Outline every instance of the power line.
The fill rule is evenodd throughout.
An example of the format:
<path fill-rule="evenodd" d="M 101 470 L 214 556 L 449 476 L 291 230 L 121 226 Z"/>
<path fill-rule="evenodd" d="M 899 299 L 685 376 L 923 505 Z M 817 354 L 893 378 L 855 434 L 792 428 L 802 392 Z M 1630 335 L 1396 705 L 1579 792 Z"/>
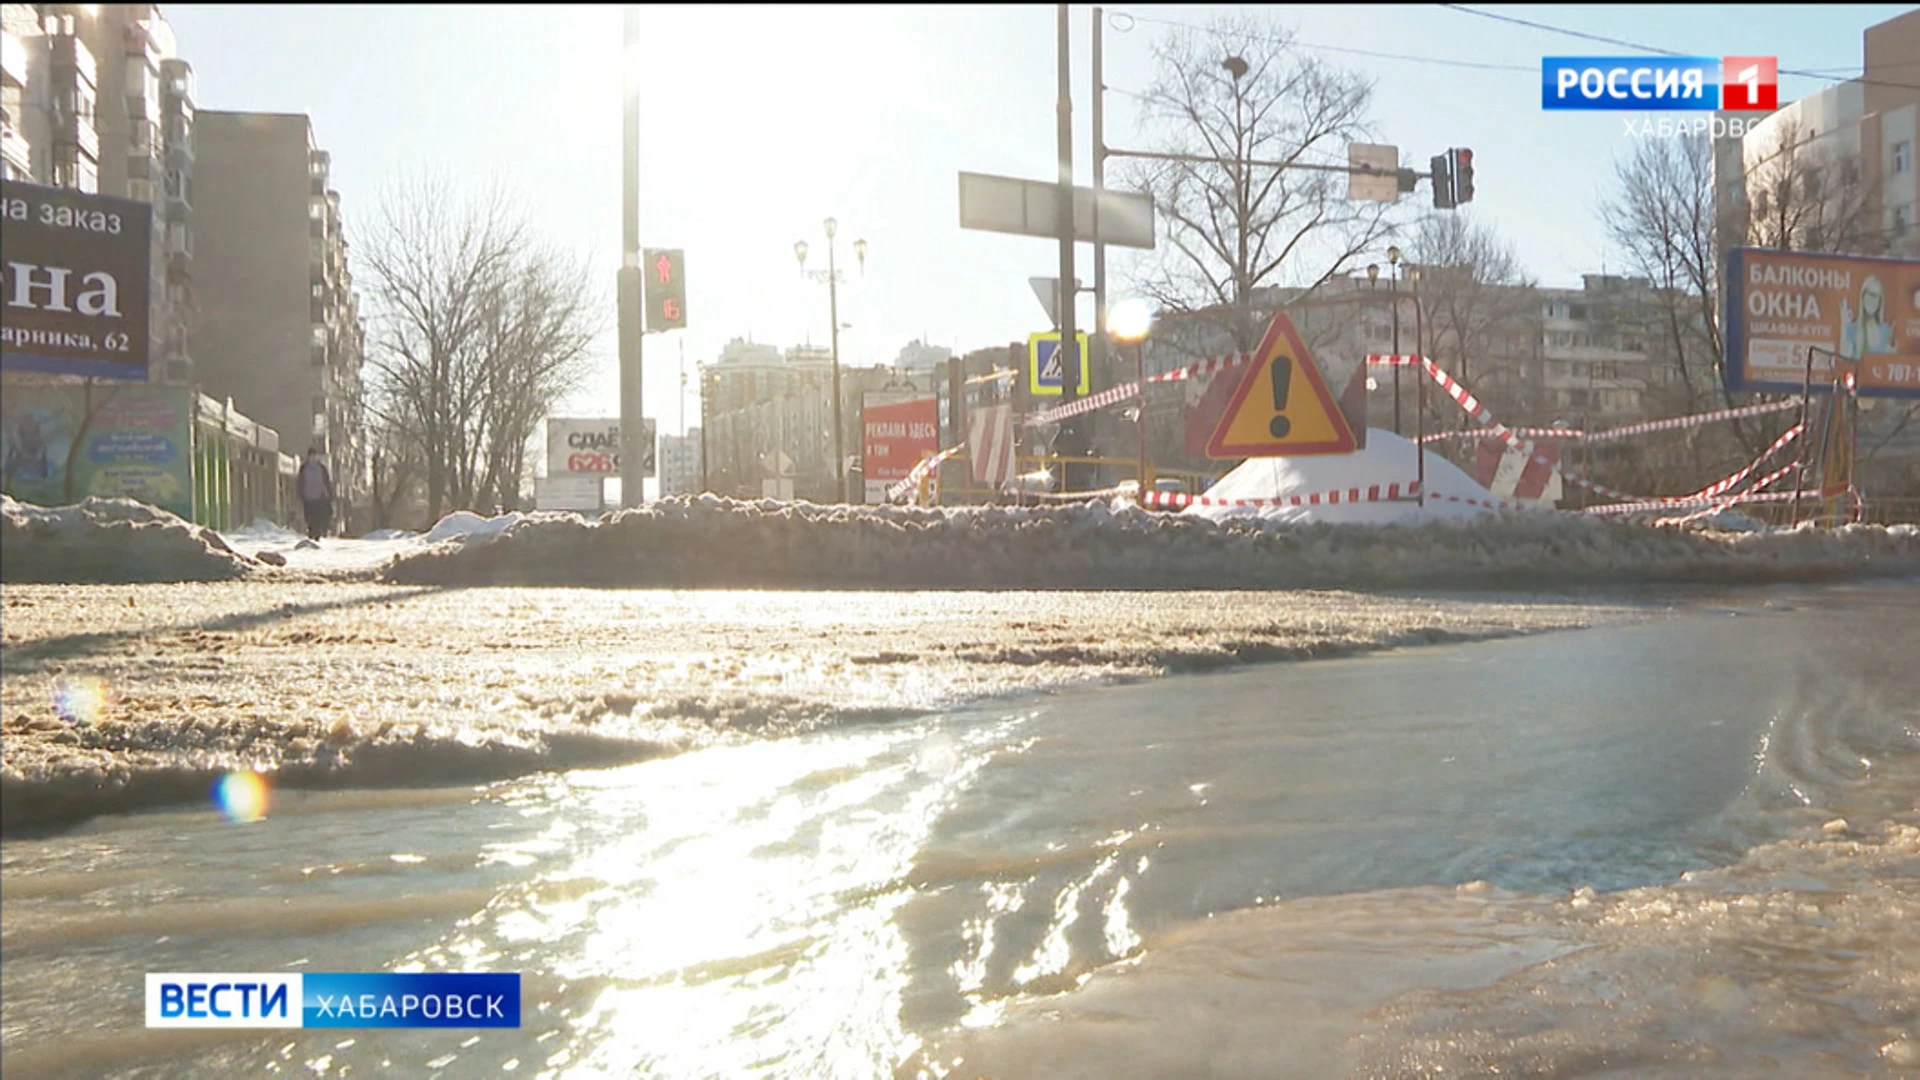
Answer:
<path fill-rule="evenodd" d="M 1546 24 L 1513 16 L 1485 11 L 1459 4 L 1443 3 L 1440 7 L 1466 14 L 1578 39 L 1613 45 L 1642 52 L 1674 57 L 1683 57 L 1689 55 L 1671 50 Z M 1833 82 L 1856 82 L 1867 85 L 1909 90 L 1920 90 L 1920 84 L 1899 83 L 1829 74 L 1814 70 L 1779 68 L 1778 75 L 1791 75 Z"/>
<path fill-rule="evenodd" d="M 1113 15 L 1134 21 L 1191 30 L 1225 38 L 1230 37 L 1313 50 L 1460 68 L 1520 72 L 1537 75 L 1539 66 L 1492 63 L 1319 44 L 1293 38 L 1258 34 L 1241 34 L 1210 27 L 1168 19 L 1137 15 L 1117 10 Z"/>

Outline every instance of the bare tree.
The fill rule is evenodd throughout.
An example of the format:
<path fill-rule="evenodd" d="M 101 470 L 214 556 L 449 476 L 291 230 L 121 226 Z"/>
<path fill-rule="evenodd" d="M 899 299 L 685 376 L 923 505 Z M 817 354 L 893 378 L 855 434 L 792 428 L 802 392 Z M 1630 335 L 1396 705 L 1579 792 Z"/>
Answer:
<path fill-rule="evenodd" d="M 1533 404 L 1523 396 L 1534 380 L 1531 366 L 1537 356 L 1540 330 L 1539 303 L 1534 281 L 1524 270 L 1512 246 L 1491 227 L 1459 212 L 1428 215 L 1417 224 L 1407 244 L 1425 324 L 1426 352 L 1492 404 L 1505 407 L 1505 415 L 1518 415 Z"/>
<path fill-rule="evenodd" d="M 1293 167 L 1345 163 L 1348 143 L 1365 135 L 1372 85 L 1359 75 L 1330 67 L 1295 47 L 1290 32 L 1256 16 L 1237 12 L 1202 29 L 1178 29 L 1155 47 L 1158 79 L 1142 101 L 1155 152 L 1182 155 L 1179 161 L 1144 161 L 1133 169 L 1131 179 L 1153 194 L 1168 253 L 1137 284 L 1167 312 L 1227 311 L 1239 349 L 1251 349 L 1260 333 L 1255 290 L 1283 282 L 1309 291 L 1349 270 L 1388 233 L 1387 204 L 1347 201 L 1345 174 Z"/>
<path fill-rule="evenodd" d="M 1858 159 L 1825 146 L 1795 123 L 1785 123 L 1773 144 L 1760 148 L 1760 156 L 1744 177 L 1749 211 L 1745 241 L 1748 245 L 1786 250 L 1878 254 L 1885 251 L 1887 237 L 1880 224 L 1872 191 L 1862 180 Z"/>
<path fill-rule="evenodd" d="M 525 215 L 497 186 L 477 199 L 457 199 L 444 179 L 428 176 L 401 182 L 390 189 L 364 251 L 375 300 L 370 356 L 379 387 L 372 404 L 375 423 L 394 438 L 390 462 L 418 461 L 432 518 L 448 508 L 491 508 L 516 499 L 525 470 L 525 447 L 545 411 L 585 377 L 590 342 L 603 326 L 584 266 L 534 239 Z"/>
<path fill-rule="evenodd" d="M 1873 217 L 1871 194 L 1854 161 L 1789 124 L 1773 144 L 1742 164 L 1742 184 L 1723 186 L 1716 201 L 1714 144 L 1702 135 L 1643 141 L 1616 168 L 1619 191 L 1602 205 L 1602 218 L 1608 237 L 1625 258 L 1628 272 L 1649 279 L 1653 292 L 1648 344 L 1656 380 L 1650 399 L 1672 412 L 1694 412 L 1735 402 L 1726 385 L 1720 271 L 1727 248 L 1745 246 L 1871 254 L 1883 249 L 1885 239 Z M 1696 428 L 1683 437 L 1697 478 L 1755 453 L 1776 438 L 1788 420 L 1777 416 L 1732 421 L 1728 429 Z"/>
<path fill-rule="evenodd" d="M 1672 391 L 1673 403 L 1690 413 L 1708 406 L 1716 394 L 1726 401 L 1718 298 L 1718 279 L 1723 221 L 1715 219 L 1713 146 L 1706 137 L 1643 141 L 1615 170 L 1620 190 L 1602 206 L 1603 223 L 1609 239 L 1624 255 L 1628 272 L 1648 280 L 1658 301 L 1659 332 L 1650 343 L 1655 346 L 1652 363 L 1669 371 L 1658 382 Z M 1733 243 L 1744 242 L 1744 226 Z"/>

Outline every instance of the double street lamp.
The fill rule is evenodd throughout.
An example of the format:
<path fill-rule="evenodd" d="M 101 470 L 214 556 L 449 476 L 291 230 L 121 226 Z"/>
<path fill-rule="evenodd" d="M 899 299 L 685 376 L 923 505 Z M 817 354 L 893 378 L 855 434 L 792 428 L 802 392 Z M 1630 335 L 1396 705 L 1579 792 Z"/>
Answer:
<path fill-rule="evenodd" d="M 817 281 L 823 281 L 828 285 L 830 310 L 831 378 L 834 474 L 843 504 L 853 502 L 848 495 L 842 412 L 841 372 L 838 337 L 841 326 L 837 312 L 837 286 L 841 278 L 835 264 L 837 221 L 829 216 L 823 223 L 827 240 L 828 269 L 823 272 L 805 270 L 809 244 L 804 240 L 795 241 L 794 250 L 803 275 Z M 862 272 L 867 249 L 866 241 L 858 238 L 852 245 Z"/>

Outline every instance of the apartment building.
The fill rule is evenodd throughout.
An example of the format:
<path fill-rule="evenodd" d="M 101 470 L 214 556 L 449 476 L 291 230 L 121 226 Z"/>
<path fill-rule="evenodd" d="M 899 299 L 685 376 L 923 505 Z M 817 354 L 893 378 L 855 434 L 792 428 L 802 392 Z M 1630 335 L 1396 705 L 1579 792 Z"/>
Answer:
<path fill-rule="evenodd" d="M 364 491 L 366 452 L 361 402 L 364 332 L 352 283 L 339 193 L 332 188 L 330 155 L 316 146 L 307 115 L 200 111 L 194 126 L 195 267 L 201 295 L 191 324 L 200 381 L 207 394 L 231 398 L 241 410 L 281 432 L 282 443 L 296 453 L 316 444 L 327 452 L 342 500 L 350 507 Z"/>
<path fill-rule="evenodd" d="M 0 179 L 35 181 L 33 146 L 44 146 L 47 136 L 46 103 L 33 95 L 45 89 L 35 77 L 36 70 L 46 63 L 41 54 L 41 20 L 34 4 L 5 4 L 0 6 Z"/>
<path fill-rule="evenodd" d="M 156 5 L 7 4 L 0 13 L 0 72 L 0 167 L 7 178 L 135 200 L 154 206 L 150 280 L 149 381 L 183 384 L 193 381 L 189 329 L 194 298 L 192 275 L 193 78 L 191 66 L 179 58 L 173 31 Z"/>
<path fill-rule="evenodd" d="M 693 427 L 681 436 L 660 435 L 657 457 L 659 490 L 660 497 L 695 494 L 701 492 L 701 428 Z"/>
<path fill-rule="evenodd" d="M 1920 56 L 1920 13 L 1917 9 L 1866 29 L 1863 34 L 1863 74 L 1857 79 L 1841 82 L 1786 105 L 1748 130 L 1733 153 L 1716 153 L 1716 196 L 1725 244 L 1741 243 L 1755 234 L 1772 243 L 1764 224 L 1776 200 L 1782 161 L 1797 159 L 1817 175 L 1830 203 L 1830 215 L 1795 215 L 1828 226 L 1823 236 L 1805 237 L 1793 245 L 1920 258 L 1920 171 L 1915 162 L 1920 145 L 1920 79 L 1915 78 L 1915 58 Z"/>

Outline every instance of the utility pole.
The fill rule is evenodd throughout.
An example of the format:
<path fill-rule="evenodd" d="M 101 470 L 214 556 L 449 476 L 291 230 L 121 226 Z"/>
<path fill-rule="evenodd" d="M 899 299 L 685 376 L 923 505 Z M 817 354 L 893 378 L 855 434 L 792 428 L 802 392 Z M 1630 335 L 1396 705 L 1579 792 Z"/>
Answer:
<path fill-rule="evenodd" d="M 1108 355 L 1106 246 L 1100 239 L 1100 211 L 1104 190 L 1104 169 L 1105 165 L 1104 124 L 1103 9 L 1097 6 L 1092 9 L 1091 57 L 1090 61 L 1092 81 L 1091 129 L 1094 200 L 1093 205 L 1094 311 L 1095 323 L 1091 337 L 1092 355 L 1104 363 Z M 1144 442 L 1145 416 L 1143 395 L 1140 427 L 1142 434 L 1141 460 L 1145 459 Z M 1143 353 L 1143 344 L 1136 347 Z"/>
<path fill-rule="evenodd" d="M 625 83 L 622 135 L 623 161 L 623 257 L 617 280 L 617 310 L 619 343 L 621 451 L 620 458 L 621 506 L 638 507 L 644 499 L 644 479 L 637 444 L 643 430 L 642 375 L 642 341 L 643 337 L 641 249 L 638 214 L 639 174 L 640 79 L 636 55 L 641 37 L 637 5 L 624 6 L 623 69 Z"/>
<path fill-rule="evenodd" d="M 831 414 L 834 427 L 833 450 L 835 457 L 835 476 L 838 480 L 840 503 L 850 504 L 846 457 L 844 453 L 844 428 L 842 414 L 842 389 L 839 344 L 839 321 L 837 311 L 837 269 L 835 251 L 835 221 L 830 218 L 825 222 L 828 241 L 828 282 L 830 309 L 831 390 L 833 397 Z"/>
<path fill-rule="evenodd" d="M 1075 240 L 1073 191 L 1072 105 L 1071 107 L 1069 4 L 1060 2 L 1057 6 L 1058 100 L 1057 115 L 1059 170 L 1057 213 L 1060 249 L 1059 292 L 1060 349 L 1062 378 L 1061 405 L 1071 402 L 1078 387 L 1078 374 L 1086 359 L 1078 355 L 1075 316 L 1077 293 L 1074 270 Z M 1056 454 L 1065 458 L 1067 451 L 1078 449 L 1076 438 L 1056 442 Z M 1071 476 L 1063 461 L 1060 474 L 1062 491 L 1069 490 Z"/>

